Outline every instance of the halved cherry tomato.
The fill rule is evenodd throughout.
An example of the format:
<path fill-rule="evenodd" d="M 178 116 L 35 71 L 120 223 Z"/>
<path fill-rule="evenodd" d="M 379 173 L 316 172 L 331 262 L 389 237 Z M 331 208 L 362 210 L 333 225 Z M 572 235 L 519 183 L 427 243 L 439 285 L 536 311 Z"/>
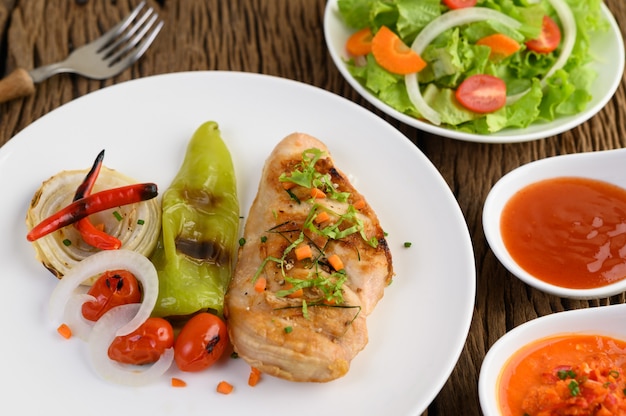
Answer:
<path fill-rule="evenodd" d="M 173 347 L 174 341 L 174 333 L 172 325 L 166 320 L 162 318 L 150 317 L 137 329 L 128 335 L 116 337 L 109 347 L 108 352 L 109 358 L 121 363 L 136 365 L 141 365 L 153 363 L 157 361 L 166 349 Z"/>
<path fill-rule="evenodd" d="M 527 49 L 540 53 L 549 53 L 555 50 L 559 45 L 561 41 L 561 32 L 559 27 L 553 19 L 546 15 L 545 15 L 543 19 L 541 32 L 538 38 L 526 42 Z"/>
<path fill-rule="evenodd" d="M 465 107 L 472 111 L 480 113 L 489 113 L 497 110 L 503 107 L 506 103 L 506 85 L 504 81 L 494 76 L 479 74 L 466 78 L 458 87 L 455 94 L 458 101 Z"/>
<path fill-rule="evenodd" d="M 106 312 L 116 306 L 133 303 L 139 303 L 141 300 L 141 293 L 137 279 L 133 274 L 125 270 L 111 270 L 103 273 L 96 281 L 89 290 L 88 293 L 97 299 L 94 301 L 85 302 L 82 307 L 82 313 L 86 320 L 96 321 Z"/>
<path fill-rule="evenodd" d="M 451 9 L 457 9 L 476 6 L 477 0 L 443 0 L 444 4 Z"/>
<path fill-rule="evenodd" d="M 174 349 L 174 358 L 178 367 L 181 371 L 194 372 L 203 370 L 211 366 L 217 362 L 227 347 L 229 342 L 227 330 L 225 322 L 216 315 L 206 312 L 202 312 L 192 317 L 183 327 L 175 340 Z"/>

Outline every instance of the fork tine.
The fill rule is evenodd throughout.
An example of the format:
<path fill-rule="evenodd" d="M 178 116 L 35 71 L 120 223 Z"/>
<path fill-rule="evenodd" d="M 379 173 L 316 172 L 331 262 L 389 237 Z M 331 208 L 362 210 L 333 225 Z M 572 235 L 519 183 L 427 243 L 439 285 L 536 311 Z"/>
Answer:
<path fill-rule="evenodd" d="M 111 57 L 116 51 L 116 50 L 136 33 L 138 29 L 142 27 L 148 18 L 153 14 L 153 17 L 146 26 L 147 29 L 142 31 L 145 33 L 154 22 L 157 15 L 153 13 L 153 9 L 149 8 L 137 21 L 137 22 L 124 33 L 120 32 L 117 38 L 111 40 L 112 43 L 110 43 L 99 49 L 97 52 L 102 54 L 104 59 Z M 119 52 L 117 55 L 120 56 Z"/>
<path fill-rule="evenodd" d="M 131 48 L 136 46 L 135 50 L 131 53 L 129 53 L 125 56 L 121 55 L 115 57 L 108 66 L 113 70 L 122 72 L 121 71 L 131 65 L 140 58 L 149 47 L 160 31 L 164 24 L 161 20 L 148 35 L 137 45 L 137 44 L 150 28 L 158 16 L 155 15 L 144 29 L 138 34 L 137 34 L 133 40 L 133 46 L 127 47 L 124 53 L 128 52 Z"/>
<path fill-rule="evenodd" d="M 96 47 L 98 52 L 108 45 L 120 35 L 136 17 L 139 13 L 146 3 L 145 0 L 137 5 L 126 18 L 114 26 L 108 31 L 91 43 Z"/>

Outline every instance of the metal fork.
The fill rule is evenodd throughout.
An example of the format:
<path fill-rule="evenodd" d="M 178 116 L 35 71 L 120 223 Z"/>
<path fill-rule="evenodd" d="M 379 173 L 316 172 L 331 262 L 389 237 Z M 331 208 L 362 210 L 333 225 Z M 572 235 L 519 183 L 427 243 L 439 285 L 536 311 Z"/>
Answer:
<path fill-rule="evenodd" d="M 0 81 L 0 103 L 16 98 L 26 96 L 34 93 L 35 89 L 34 83 L 39 83 L 56 74 L 63 73 L 74 73 L 90 78 L 99 80 L 113 77 L 129 67 L 141 57 L 155 39 L 163 25 L 163 21 L 158 21 L 158 14 L 150 7 L 140 15 L 146 1 L 142 1 L 128 16 L 96 40 L 75 50 L 64 60 L 60 62 L 40 67 L 29 71 L 19 68 Z"/>

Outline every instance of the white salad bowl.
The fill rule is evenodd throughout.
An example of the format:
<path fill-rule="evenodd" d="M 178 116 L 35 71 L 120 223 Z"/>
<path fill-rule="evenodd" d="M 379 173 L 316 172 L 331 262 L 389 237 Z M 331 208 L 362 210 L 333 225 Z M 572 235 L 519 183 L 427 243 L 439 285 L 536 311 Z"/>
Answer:
<path fill-rule="evenodd" d="M 508 270 L 524 282 L 542 291 L 561 297 L 576 299 L 587 299 L 604 298 L 626 291 L 626 279 L 601 287 L 589 289 L 574 289 L 561 287 L 547 283 L 537 278 L 520 267 L 508 251 L 503 240 L 500 227 L 500 221 L 503 209 L 511 197 L 519 190 L 535 182 L 546 179 L 558 177 L 581 177 L 608 182 L 626 189 L 626 177 L 623 173 L 623 167 L 626 162 L 626 149 L 618 149 L 557 156 L 532 162 L 515 169 L 502 177 L 492 188 L 485 201 L 483 209 L 483 225 L 485 236 L 493 253 Z"/>
<path fill-rule="evenodd" d="M 626 327 L 623 322 L 626 317 L 626 304 L 615 305 L 568 311 L 555 313 L 529 321 L 511 330 L 492 345 L 485 357 L 481 366 L 478 385 L 480 405 L 485 416 L 501 416 L 500 406 L 498 398 L 498 389 L 502 371 L 512 356 L 526 345 L 545 338 L 562 335 L 601 335 L 623 340 L 626 340 Z"/>
<path fill-rule="evenodd" d="M 601 5 L 603 15 L 609 24 L 609 30 L 593 36 L 590 40 L 590 50 L 595 54 L 595 60 L 590 66 L 598 75 L 590 89 L 594 94 L 584 111 L 575 115 L 560 117 L 553 121 L 544 123 L 537 122 L 523 129 L 508 128 L 489 135 L 469 133 L 435 125 L 400 112 L 380 100 L 356 80 L 350 73 L 346 64 L 349 57 L 345 49 L 347 39 L 354 31 L 346 26 L 339 15 L 337 0 L 328 0 L 324 17 L 324 34 L 330 56 L 341 74 L 352 87 L 365 99 L 378 109 L 399 121 L 423 131 L 444 137 L 466 141 L 489 143 L 508 143 L 538 140 L 565 132 L 587 121 L 601 110 L 613 96 L 621 81 L 625 62 L 624 42 L 618 24 L 605 4 Z"/>

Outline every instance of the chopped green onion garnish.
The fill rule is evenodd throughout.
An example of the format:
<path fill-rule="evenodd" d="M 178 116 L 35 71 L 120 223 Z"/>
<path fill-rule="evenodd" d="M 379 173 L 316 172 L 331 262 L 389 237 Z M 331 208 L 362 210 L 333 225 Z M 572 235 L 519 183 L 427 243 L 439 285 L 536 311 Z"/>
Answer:
<path fill-rule="evenodd" d="M 118 221 L 122 221 L 123 217 L 122 216 L 118 211 L 114 211 L 113 214 L 113 215 Z"/>
<path fill-rule="evenodd" d="M 145 223 L 146 222 L 142 219 L 139 219 L 137 222 L 138 225 L 144 225 Z"/>
<path fill-rule="evenodd" d="M 244 245 L 246 241 L 245 238 L 244 239 L 243 237 L 239 239 L 239 246 L 243 246 Z"/>
<path fill-rule="evenodd" d="M 70 246 L 72 244 L 70 240 L 69 239 L 65 239 L 64 238 L 63 243 L 66 246 Z"/>
<path fill-rule="evenodd" d="M 411 247 L 412 243 L 410 242 L 405 242 L 404 245 L 404 247 L 408 248 Z"/>
<path fill-rule="evenodd" d="M 284 328 L 285 333 L 287 333 L 287 334 L 292 332 L 293 328 L 290 326 L 288 326 Z"/>
<path fill-rule="evenodd" d="M 576 373 L 572 370 L 571 369 L 567 370 L 559 370 L 557 373 L 557 377 L 561 380 L 563 380 L 569 377 L 570 378 L 574 378 L 576 377 Z"/>

